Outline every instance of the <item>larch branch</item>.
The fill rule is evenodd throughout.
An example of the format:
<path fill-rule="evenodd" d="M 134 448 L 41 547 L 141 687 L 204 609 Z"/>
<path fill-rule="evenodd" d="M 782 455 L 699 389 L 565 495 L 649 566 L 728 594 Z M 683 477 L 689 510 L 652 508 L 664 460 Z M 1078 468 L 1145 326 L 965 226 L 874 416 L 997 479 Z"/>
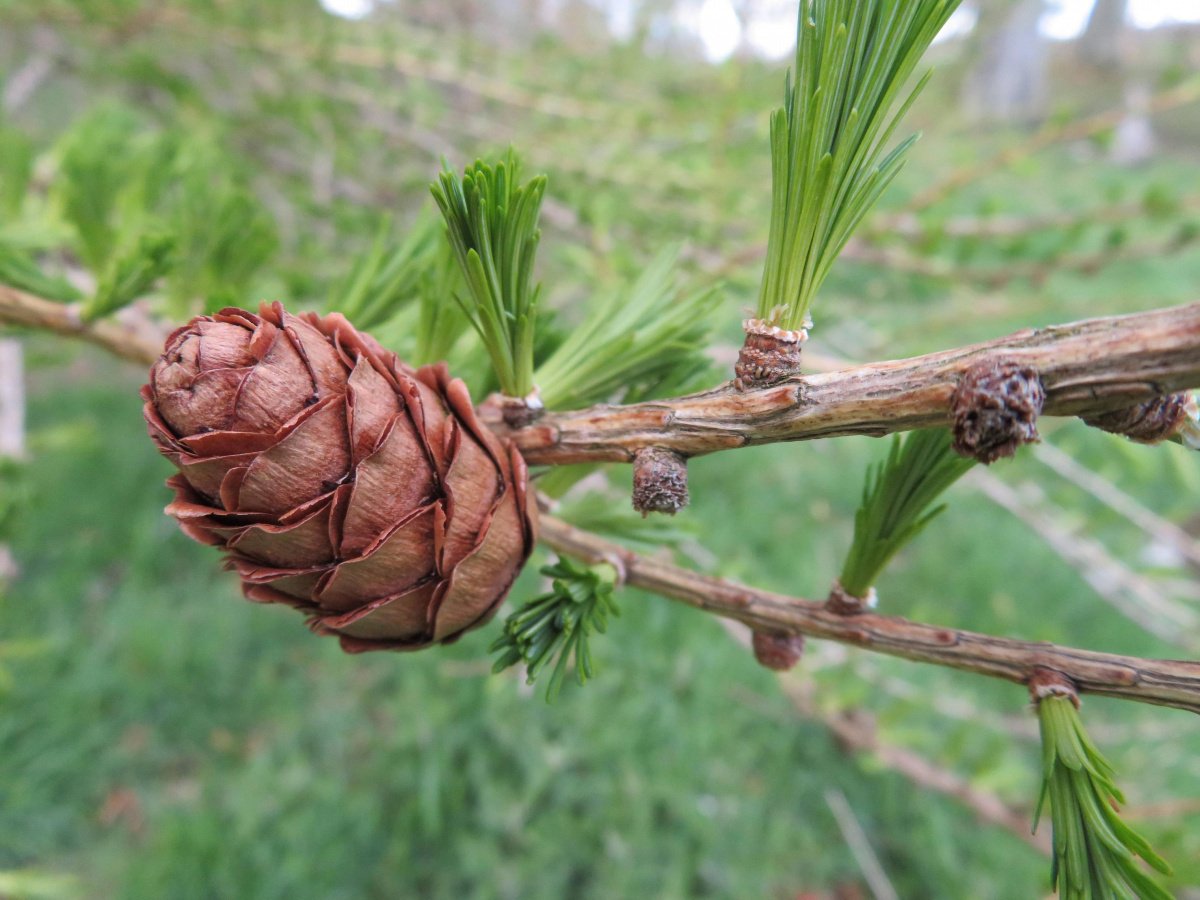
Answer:
<path fill-rule="evenodd" d="M 1200 662 L 1140 658 L 1006 638 L 914 622 L 900 617 L 865 613 L 847 616 L 828 610 L 824 603 L 781 595 L 701 574 L 635 552 L 545 514 L 540 518 L 540 538 L 555 551 L 591 562 L 609 562 L 618 568 L 625 583 L 764 630 L 831 640 L 906 659 L 938 665 L 1024 684 L 1039 670 L 1051 670 L 1067 676 L 1081 692 L 1200 712 Z"/>
<path fill-rule="evenodd" d="M 602 405 L 579 411 L 547 414 L 530 427 L 508 432 L 493 411 L 488 411 L 489 425 L 510 436 L 531 465 L 630 460 L 640 448 L 654 446 L 690 456 L 750 445 L 858 434 L 878 436 L 899 431 L 950 424 L 949 399 L 961 375 L 975 365 L 1003 361 L 1032 366 L 1041 375 L 1046 397 L 1043 414 L 1057 416 L 1092 414 L 1138 403 L 1155 396 L 1200 386 L 1200 301 L 1182 306 L 1022 331 L 995 340 L 913 358 L 862 365 L 833 372 L 794 377 L 779 384 L 742 392 L 728 384 L 691 396 L 626 405 Z"/>
<path fill-rule="evenodd" d="M 991 341 L 902 360 L 880 362 L 793 378 L 769 387 L 739 392 L 730 383 L 690 396 L 626 405 L 601 405 L 579 411 L 547 414 L 526 428 L 509 429 L 494 404 L 484 404 L 479 412 L 492 429 L 511 438 L 531 465 L 611 461 L 630 462 L 641 448 L 671 449 L 685 458 L 750 445 L 858 434 L 880 436 L 899 431 L 950 424 L 949 399 L 961 375 L 973 366 L 1001 360 L 1031 366 L 1039 372 L 1046 394 L 1043 415 L 1090 415 L 1131 405 L 1159 395 L 1200 386 L 1200 301 L 1182 306 L 1022 331 Z M 82 321 L 77 306 L 57 303 L 0 283 L 0 322 L 29 326 L 92 342 L 123 358 L 148 365 L 159 355 L 167 329 L 133 308 L 92 323 Z"/>

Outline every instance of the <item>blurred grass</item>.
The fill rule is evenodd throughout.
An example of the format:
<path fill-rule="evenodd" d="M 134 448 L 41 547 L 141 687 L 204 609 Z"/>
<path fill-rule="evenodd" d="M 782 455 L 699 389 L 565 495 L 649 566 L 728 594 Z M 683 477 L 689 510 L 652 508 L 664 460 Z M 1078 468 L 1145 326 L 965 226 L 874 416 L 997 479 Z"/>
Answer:
<path fill-rule="evenodd" d="M 822 725 L 798 718 L 771 677 L 704 615 L 630 592 L 598 651 L 600 678 L 549 707 L 516 676 L 488 677 L 494 627 L 425 654 L 346 656 L 283 610 L 245 604 L 212 551 L 189 542 L 162 513 L 168 469 L 142 434 L 136 373 L 88 351 L 43 339 L 30 341 L 30 505 L 11 542 L 22 571 L 0 607 L 4 641 L 46 641 L 46 652 L 5 662 L 12 684 L 0 697 L 0 872 L 35 872 L 64 897 L 214 897 L 783 898 L 862 880 L 823 797 L 831 785 L 844 791 L 901 897 L 1030 898 L 1048 890 L 1048 863 L 1009 834 L 981 827 L 960 808 L 835 747 Z M 741 61 L 710 69 L 617 48 L 584 54 L 548 42 L 536 52 L 489 55 L 478 66 L 611 108 L 613 119 L 568 123 L 466 101 L 419 79 L 362 78 L 379 102 L 406 123 L 446 131 L 468 156 L 514 141 L 570 214 L 547 224 L 543 263 L 551 306 L 582 304 L 594 288 L 623 282 L 657 249 L 678 239 L 728 259 L 763 240 L 768 202 L 766 112 L 778 99 L 781 67 Z M 52 135 L 69 109 L 107 91 L 134 100 L 148 118 L 199 123 L 245 155 L 279 220 L 284 254 L 258 287 L 266 297 L 317 297 L 375 232 L 378 206 L 412 211 L 437 164 L 314 90 L 343 76 L 294 62 L 243 79 L 226 45 L 133 30 L 118 43 L 78 31 L 75 66 L 26 117 Z M 924 352 L 1033 325 L 1194 300 L 1200 274 L 1196 247 L 1174 256 L 1113 263 L 1098 278 L 1069 273 L 992 288 L 864 266 L 839 266 L 817 306 L 814 348 L 864 359 Z M 1020 523 L 964 483 L 951 492 L 952 507 L 878 585 L 886 610 L 918 619 L 1120 652 L 1179 655 L 1127 623 Z M 798 595 L 823 596 L 841 564 L 866 465 L 886 450 L 881 441 L 851 439 L 749 449 L 692 462 L 693 505 L 679 520 L 698 529 L 713 571 Z M 1020 807 L 1033 801 L 1039 768 L 1025 692 L 1015 686 L 816 644 L 801 668 L 827 709 L 857 706 L 876 715 L 883 739 L 916 749 Z M 1117 169 L 1086 144 L 1055 149 L 955 196 L 936 215 L 1080 209 L 1194 181 L 1195 150 L 1173 144 L 1152 167 Z M 1200 736 L 1182 713 L 1088 699 L 1085 714 L 1134 805 L 1200 796 Z M 1136 448 L 1072 423 L 1047 423 L 1048 438 L 1176 522 L 1194 515 L 1195 459 L 1176 448 Z M 915 110 L 926 135 L 886 205 L 894 209 L 947 170 L 1017 136 L 976 131 L 946 115 L 957 83 L 951 68 Z M 1146 537 L 1050 475 L 1028 454 L 992 471 L 1011 485 L 1031 479 L 1073 520 L 1137 565 Z M 1200 814 L 1144 823 L 1184 885 L 1200 882 Z M 361 180 L 372 203 L 319 199 L 304 153 L 330 150 L 335 174 Z M 726 266 L 725 341 L 731 346 L 757 285 L 756 260 Z M 1051 255 L 1053 233 L 1022 247 L 938 247 L 957 267 Z M 169 67 L 196 54 L 217 86 L 191 83 Z M 299 174 L 254 154 L 299 148 Z M 250 87 L 215 114 L 201 93 Z M 1112 97 L 1073 86 L 1085 106 L 1104 108 Z M 1181 133 L 1200 119 L 1195 107 L 1171 116 Z M 513 593 L 518 601 L 537 588 L 528 574 Z"/>

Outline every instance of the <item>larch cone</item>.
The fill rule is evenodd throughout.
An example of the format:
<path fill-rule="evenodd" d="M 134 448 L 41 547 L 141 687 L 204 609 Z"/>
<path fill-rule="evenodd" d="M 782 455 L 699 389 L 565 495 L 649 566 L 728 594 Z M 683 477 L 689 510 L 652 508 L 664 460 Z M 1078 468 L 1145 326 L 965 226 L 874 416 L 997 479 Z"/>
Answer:
<path fill-rule="evenodd" d="M 176 496 L 166 510 L 192 539 L 224 549 L 250 600 L 286 604 L 305 612 L 314 632 L 337 635 L 345 651 L 412 650 L 450 641 L 491 619 L 529 555 L 536 538 L 536 506 L 528 500 L 526 465 L 513 445 L 480 424 L 463 381 L 451 378 L 444 363 L 413 370 L 339 315 L 288 314 L 279 303 L 262 306 L 258 315 L 234 307 L 194 319 L 171 335 L 142 392 L 150 436 L 180 471 L 168 481 Z"/>

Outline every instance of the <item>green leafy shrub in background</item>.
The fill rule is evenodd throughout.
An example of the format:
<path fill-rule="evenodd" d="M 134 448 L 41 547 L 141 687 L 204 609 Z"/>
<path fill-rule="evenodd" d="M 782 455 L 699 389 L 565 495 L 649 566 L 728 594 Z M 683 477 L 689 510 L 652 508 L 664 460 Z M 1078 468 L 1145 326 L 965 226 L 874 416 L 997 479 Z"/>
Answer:
<path fill-rule="evenodd" d="M 550 411 L 675 397 L 726 378 L 730 324 L 745 311 L 799 328 L 824 283 L 820 333 L 831 350 L 859 358 L 921 351 L 1009 328 L 1112 308 L 1120 295 L 1179 301 L 1196 274 L 1188 200 L 1153 201 L 1180 171 L 1005 175 L 921 216 L 915 239 L 863 219 L 909 155 L 913 169 L 895 190 L 937 184 L 951 151 L 891 139 L 902 112 L 940 114 L 944 93 L 923 109 L 907 81 L 954 2 L 804 3 L 795 73 L 770 127 L 772 191 L 759 184 L 767 135 L 745 124 L 777 74 L 750 62 L 713 73 L 612 48 L 590 57 L 547 39 L 532 52 L 496 49 L 505 80 L 445 69 L 446 49 L 413 28 L 380 29 L 382 50 L 361 27 L 280 3 L 215 9 L 206 4 L 0 6 L 14 35 L 46 27 L 71 38 L 61 115 L 17 117 L 0 131 L 0 284 L 63 304 L 102 326 L 131 304 L 168 319 L 268 298 L 342 311 L 414 365 L 446 359 L 476 394 L 539 395 Z M 260 611 L 201 601 L 230 589 L 159 517 L 163 495 L 136 427 L 130 375 L 90 356 L 74 356 L 87 384 L 61 373 L 62 345 L 32 342 L 33 506 L 12 538 L 26 570 L 5 607 L 16 645 L 45 638 L 52 649 L 15 660 L 2 726 L 0 868 L 29 874 L 11 892 L 79 894 L 78 884 L 40 874 L 68 870 L 114 894 L 626 896 L 762 896 L 859 879 L 860 864 L 822 800 L 831 782 L 843 789 L 902 896 L 1026 896 L 1046 885 L 1037 855 L 1008 836 L 981 847 L 953 802 L 921 795 L 868 749 L 861 765 L 790 727 L 793 711 L 766 675 L 706 625 L 615 586 L 619 566 L 554 562 L 547 593 L 527 573 L 505 626 L 432 658 L 344 660 Z M 587 463 L 537 473 L 535 484 L 572 524 L 792 594 L 816 594 L 834 580 L 858 597 L 886 577 L 889 612 L 989 631 L 1161 656 L 1173 650 L 1097 604 L 1080 577 L 969 489 L 932 525 L 944 492 L 967 468 L 941 431 L 915 431 L 881 453 L 857 440 L 750 450 L 691 461 L 695 508 L 668 525 L 617 512 L 625 476 Z M 880 739 L 927 755 L 1020 806 L 1036 795 L 1034 753 L 1012 749 L 1030 735 L 996 710 L 1013 709 L 1012 691 L 893 663 L 812 653 L 800 668 L 825 705 L 807 716 L 871 707 Z M 1102 897 L 1123 879 L 1150 884 L 1129 855 L 1114 869 L 1096 820 L 1061 818 L 1096 789 L 1074 778 L 1061 727 L 1042 739 L 1060 765 L 1045 769 L 1060 886 Z M 1146 795 L 1187 795 L 1195 737 L 1159 717 L 1097 703 L 1087 708 Z M 1175 449 L 1133 450 L 1076 427 L 1046 435 L 1178 519 L 1195 484 L 1194 466 Z M 1151 221 L 1111 225 L 1089 208 L 1065 229 L 1045 205 L 1068 204 L 1097 177 L 1112 179 L 1119 205 L 1155 208 Z M 463 161 L 512 141 L 538 176 L 522 181 L 513 154 L 443 171 L 434 188 L 452 236 L 417 201 L 443 153 Z M 561 698 L 548 711 L 527 702 L 517 679 L 484 680 L 486 641 Z M 1194 882 L 1195 830 L 1147 823 L 1155 844 L 1176 864 L 1175 886 Z M 1032 217 L 1022 234 L 982 238 L 961 221 L 1005 202 Z M 1062 507 L 1132 555 L 1138 539 L 1076 497 Z M 1167 728 L 1175 757 L 1150 770 L 1140 728 Z M 1181 256 L 1139 267 L 1131 247 L 1161 248 L 1159 226 Z M 1131 257 L 1099 283 L 1074 276 L 1096 257 Z M 1054 496 L 1064 488 L 1023 457 L 1012 469 Z M 751 227 L 767 258 L 761 269 L 733 253 Z M 672 106 L 654 106 L 641 85 L 672 80 Z M 1127 846 L 1156 859 L 1127 825 L 1111 825 Z M 571 85 L 570 99 L 507 83 Z M 98 105 L 84 86 L 101 86 L 124 100 Z M 1006 281 L 1015 303 L 995 306 L 989 290 Z M 481 100 L 476 114 L 460 110 L 460 91 Z M 854 229 L 864 240 L 832 268 Z M 1037 279 L 1061 270 L 1043 295 Z"/>

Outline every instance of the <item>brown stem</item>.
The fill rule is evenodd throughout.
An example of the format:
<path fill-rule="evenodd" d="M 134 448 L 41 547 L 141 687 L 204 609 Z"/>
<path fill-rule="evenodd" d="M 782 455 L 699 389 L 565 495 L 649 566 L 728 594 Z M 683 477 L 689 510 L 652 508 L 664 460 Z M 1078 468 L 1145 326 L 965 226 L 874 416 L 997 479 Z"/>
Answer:
<path fill-rule="evenodd" d="M 1067 416 L 1098 413 L 1200 385 L 1200 302 L 1177 307 L 1022 331 L 991 341 L 903 360 L 874 363 L 827 373 L 795 377 L 774 386 L 739 392 L 729 384 L 692 396 L 622 406 L 602 405 L 579 411 L 548 414 L 528 428 L 508 432 L 531 465 L 632 460 L 638 448 L 652 446 L 673 450 L 687 457 L 748 445 L 856 434 L 877 435 L 950 423 L 950 398 L 962 375 L 975 366 L 1007 362 L 1031 367 L 1039 373 L 1045 390 L 1044 415 Z M 502 422 L 488 422 L 505 432 Z"/>
<path fill-rule="evenodd" d="M 540 398 L 540 394 L 536 387 L 527 397 L 515 397 L 504 395 L 497 395 L 496 401 L 499 405 L 502 419 L 506 426 L 512 429 L 519 429 L 527 427 L 543 415 L 544 411 L 544 406 Z"/>
<path fill-rule="evenodd" d="M 804 328 L 789 331 L 757 319 L 749 319 L 744 322 L 745 339 L 734 368 L 735 374 L 734 386 L 741 391 L 770 386 L 786 380 L 801 373 L 803 343 L 807 338 L 807 332 Z"/>
<path fill-rule="evenodd" d="M 81 319 L 78 306 L 50 301 L 0 283 L 0 322 L 23 325 L 77 338 L 96 344 L 126 360 L 151 365 L 160 355 L 166 332 L 144 316 L 139 316 L 135 310 L 128 309 L 113 317 L 89 323 Z"/>
<path fill-rule="evenodd" d="M 721 616 L 741 621 L 755 629 L 831 640 L 919 662 L 924 662 L 1026 684 L 1037 674 L 1049 670 L 1069 678 L 1079 691 L 1200 712 L 1200 662 L 1146 659 L 1012 639 L 917 623 L 900 617 L 863 613 L 849 618 L 827 609 L 823 603 L 785 596 L 702 575 L 637 553 L 544 514 L 540 520 L 540 538 L 556 551 L 592 562 L 618 560 L 628 585 L 645 589 Z"/>
<path fill-rule="evenodd" d="M 693 454 L 747 444 L 854 433 L 878 433 L 942 423 L 957 374 L 993 354 L 1016 355 L 1038 368 L 1046 385 L 1046 412 L 1071 416 L 1200 383 L 1200 302 L 1188 306 L 1020 333 L 1005 339 L 910 360 L 876 364 L 790 381 L 786 385 L 733 395 L 730 387 L 671 401 L 553 416 L 514 435 L 532 462 L 568 462 L 598 459 L 627 459 L 638 446 L 664 445 Z M 556 550 L 593 561 L 611 561 L 625 572 L 629 583 L 764 630 L 829 639 L 897 656 L 1024 683 L 1040 668 L 1062 672 L 1082 691 L 1200 712 L 1200 663 L 1127 657 L 947 629 L 869 613 L 845 618 L 821 603 L 788 597 L 697 574 L 638 554 L 543 515 L 542 538 Z M 48 301 L 0 283 L 0 320 L 85 339 L 129 360 L 150 364 L 161 351 L 157 325 L 130 309 L 124 322 L 113 319 L 84 324 L 75 307 Z M 599 443 L 580 442 L 589 428 L 611 436 Z"/>

